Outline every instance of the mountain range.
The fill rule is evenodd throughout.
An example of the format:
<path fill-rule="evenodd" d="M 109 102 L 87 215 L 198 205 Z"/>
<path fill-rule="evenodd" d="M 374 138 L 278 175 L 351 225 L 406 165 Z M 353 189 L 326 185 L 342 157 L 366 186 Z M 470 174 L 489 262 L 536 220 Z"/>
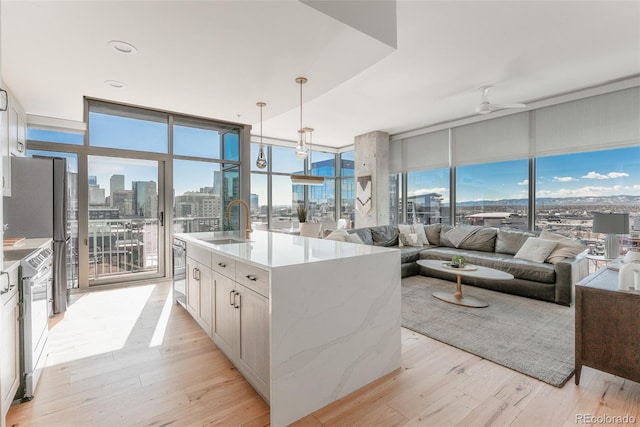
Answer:
<path fill-rule="evenodd" d="M 623 205 L 640 205 L 640 196 L 626 195 L 617 195 L 615 196 L 583 197 L 554 197 L 536 198 L 536 204 L 538 208 L 544 207 L 561 206 L 595 206 L 610 205 L 614 206 Z M 475 201 L 459 202 L 457 206 L 472 206 L 476 205 L 491 206 L 527 206 L 527 199 L 504 199 L 500 200 L 489 200 Z"/>

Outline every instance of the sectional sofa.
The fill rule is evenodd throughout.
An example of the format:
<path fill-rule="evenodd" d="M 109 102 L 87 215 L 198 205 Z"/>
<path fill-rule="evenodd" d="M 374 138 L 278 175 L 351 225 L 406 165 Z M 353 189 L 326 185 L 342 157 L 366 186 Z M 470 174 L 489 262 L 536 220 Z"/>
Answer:
<path fill-rule="evenodd" d="M 515 257 L 528 239 L 537 237 L 534 233 L 515 230 L 506 230 L 488 227 L 473 227 L 465 226 L 465 230 L 456 229 L 454 233 L 449 233 L 453 228 L 447 225 L 433 224 L 418 227 L 423 227 L 428 244 L 412 246 L 401 245 L 406 242 L 406 235 L 400 233 L 398 226 L 390 225 L 363 228 L 348 230 L 349 233 L 358 235 L 364 244 L 399 248 L 401 259 L 401 276 L 406 277 L 420 274 L 448 280 L 455 280 L 455 274 L 437 271 L 418 266 L 417 261 L 423 259 L 450 261 L 454 255 L 463 255 L 468 263 L 497 269 L 513 274 L 514 280 L 500 281 L 463 277 L 463 283 L 471 285 L 569 306 L 572 300 L 572 292 L 574 284 L 586 276 L 588 272 L 585 248 L 560 236 L 547 234 L 543 237 L 564 242 L 557 245 L 558 249 L 542 262 Z M 461 240 L 459 231 L 464 231 Z"/>

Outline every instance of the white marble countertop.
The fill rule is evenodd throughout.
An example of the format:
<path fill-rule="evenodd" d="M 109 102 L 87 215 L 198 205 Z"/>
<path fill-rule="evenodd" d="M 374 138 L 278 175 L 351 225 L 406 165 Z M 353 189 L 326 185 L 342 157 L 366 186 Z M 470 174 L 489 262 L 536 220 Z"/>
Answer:
<path fill-rule="evenodd" d="M 244 240 L 244 233 L 230 232 L 176 233 L 175 237 L 186 241 L 193 242 L 229 257 L 261 267 L 271 268 L 361 256 L 388 251 L 398 251 L 396 249 L 313 238 L 256 230 L 251 233 L 249 240 L 239 243 L 212 243 L 207 241 L 223 239 L 233 239 Z"/>

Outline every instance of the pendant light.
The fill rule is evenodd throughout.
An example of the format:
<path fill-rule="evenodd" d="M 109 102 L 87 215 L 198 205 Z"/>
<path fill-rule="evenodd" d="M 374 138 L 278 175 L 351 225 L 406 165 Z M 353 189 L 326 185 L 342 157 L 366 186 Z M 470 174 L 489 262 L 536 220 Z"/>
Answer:
<path fill-rule="evenodd" d="M 260 109 L 260 143 L 258 156 L 256 162 L 256 166 L 260 169 L 264 169 L 267 165 L 267 161 L 264 154 L 263 139 L 263 119 L 262 112 L 263 108 L 267 104 L 264 102 L 257 102 L 256 106 L 257 105 Z"/>
<path fill-rule="evenodd" d="M 305 127 L 301 129 L 305 135 L 304 139 L 306 140 L 306 134 L 309 133 L 309 143 L 308 148 L 309 162 L 308 160 L 309 168 L 309 175 L 304 174 L 300 175 L 291 175 L 292 184 L 309 185 L 324 185 L 324 177 L 320 176 L 315 176 L 311 175 L 313 165 L 312 160 L 312 133 L 314 130 L 313 128 Z"/>
<path fill-rule="evenodd" d="M 307 79 L 304 77 L 299 77 L 294 80 L 300 85 L 300 126 L 298 132 L 299 135 L 298 144 L 296 147 L 296 154 L 295 154 L 297 158 L 303 160 L 307 158 L 307 150 L 305 138 L 306 138 L 306 134 L 303 128 L 303 106 L 302 86 L 307 83 Z"/>

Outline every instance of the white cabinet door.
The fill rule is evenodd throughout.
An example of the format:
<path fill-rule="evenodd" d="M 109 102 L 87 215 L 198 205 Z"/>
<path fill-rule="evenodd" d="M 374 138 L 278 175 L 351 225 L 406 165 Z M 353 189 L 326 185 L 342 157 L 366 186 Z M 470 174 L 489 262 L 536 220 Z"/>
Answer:
<path fill-rule="evenodd" d="M 238 310 L 235 306 L 237 302 L 237 297 L 235 287 L 236 284 L 230 278 L 218 273 L 214 273 L 215 291 L 215 311 L 214 334 L 214 339 L 222 351 L 232 360 L 236 358 L 238 343 Z"/>
<path fill-rule="evenodd" d="M 263 382 L 265 387 L 269 381 L 269 300 L 263 296 L 251 290 L 240 284 L 237 284 L 237 292 L 239 293 L 240 305 L 239 312 L 240 339 L 239 358 L 242 362 L 248 368 Z"/>
<path fill-rule="evenodd" d="M 213 286 L 211 269 L 189 257 L 186 258 L 186 280 L 187 284 L 186 289 L 186 309 L 206 333 L 211 337 L 213 332 L 213 315 L 214 311 L 212 290 Z"/>
<path fill-rule="evenodd" d="M 186 280 L 187 284 L 186 289 L 186 307 L 188 312 L 195 318 L 199 315 L 200 300 L 200 287 L 197 278 L 197 269 L 198 263 L 190 257 L 186 257 Z"/>
<path fill-rule="evenodd" d="M 196 319 L 200 325 L 207 333 L 211 338 L 213 331 L 212 326 L 214 309 L 213 305 L 212 284 L 212 273 L 211 269 L 199 264 L 198 265 L 198 277 L 200 294 L 199 297 L 199 317 Z"/>
<path fill-rule="evenodd" d="M 0 404 L 0 418 L 4 418 L 10 407 L 19 386 L 20 371 L 19 327 L 18 318 L 19 313 L 18 302 L 18 295 L 17 288 L 14 288 L 12 295 L 7 301 L 0 306 L 0 395 L 1 399 Z"/>

